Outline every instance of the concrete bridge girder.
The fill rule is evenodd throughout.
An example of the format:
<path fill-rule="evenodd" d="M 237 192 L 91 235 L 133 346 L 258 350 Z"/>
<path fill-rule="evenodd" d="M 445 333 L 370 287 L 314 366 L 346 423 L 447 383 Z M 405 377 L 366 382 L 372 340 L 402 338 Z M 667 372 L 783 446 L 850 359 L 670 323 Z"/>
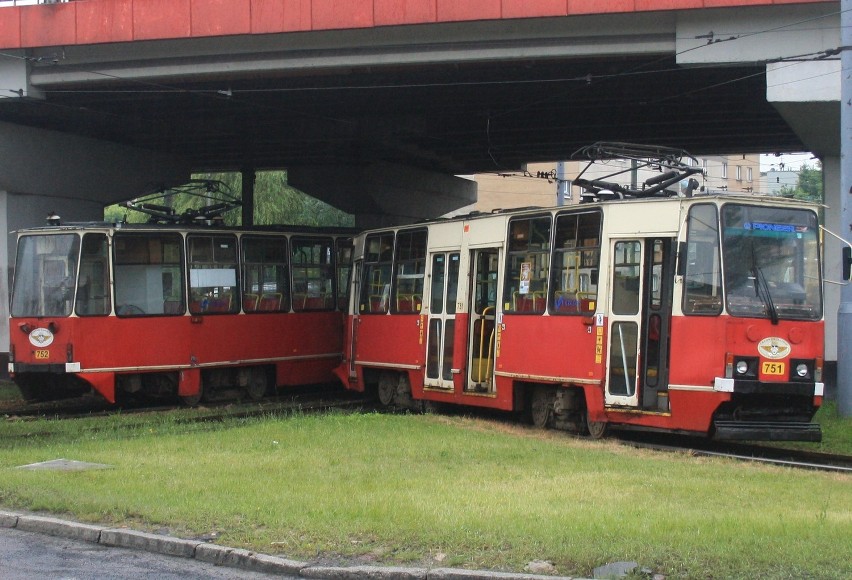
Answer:
<path fill-rule="evenodd" d="M 474 181 L 462 178 L 389 163 L 371 163 L 361 166 L 307 167 L 293 167 L 288 169 L 288 183 L 298 189 L 356 216 L 356 225 L 361 228 L 408 223 L 441 215 L 476 202 L 477 196 L 477 185 Z"/>
<path fill-rule="evenodd" d="M 101 206 L 124 200 L 161 187 L 186 183 L 190 177 L 190 167 L 172 156 L 108 142 L 63 133 L 0 122 L 0 190 L 16 193 L 99 202 Z"/>

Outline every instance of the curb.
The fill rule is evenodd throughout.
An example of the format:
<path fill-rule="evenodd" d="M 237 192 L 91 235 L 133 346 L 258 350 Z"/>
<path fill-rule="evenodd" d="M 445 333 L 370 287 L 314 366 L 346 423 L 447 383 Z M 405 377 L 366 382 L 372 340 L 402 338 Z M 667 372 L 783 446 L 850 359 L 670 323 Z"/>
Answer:
<path fill-rule="evenodd" d="M 321 580 L 582 580 L 572 577 L 517 573 L 494 572 L 449 568 L 435 568 L 355 565 L 351 566 L 325 566 L 213 544 L 198 540 L 189 540 L 127 529 L 86 524 L 50 517 L 22 514 L 0 510 L 0 528 L 8 528 L 100 544 L 146 551 L 172 556 L 190 558 L 220 566 L 266 573 L 288 575 Z"/>

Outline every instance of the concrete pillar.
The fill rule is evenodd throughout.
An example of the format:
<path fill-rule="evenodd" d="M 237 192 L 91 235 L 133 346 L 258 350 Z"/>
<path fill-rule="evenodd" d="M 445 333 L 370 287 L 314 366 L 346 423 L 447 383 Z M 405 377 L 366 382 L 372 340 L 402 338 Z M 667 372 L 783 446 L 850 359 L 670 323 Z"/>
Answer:
<path fill-rule="evenodd" d="M 841 9 L 841 65 L 840 134 L 840 184 L 839 193 L 840 233 L 847 242 L 852 242 L 852 78 L 850 78 L 852 67 L 852 0 L 841 0 Z M 837 397 L 839 414 L 844 417 L 852 417 L 852 285 L 841 286 L 840 303 L 838 311 L 838 352 Z"/>
<path fill-rule="evenodd" d="M 840 302 L 841 282 L 841 242 L 829 234 L 823 236 L 823 265 L 826 282 L 824 286 L 825 348 L 825 382 L 831 398 L 836 394 L 838 350 L 837 346 L 838 330 L 838 311 Z M 825 195 L 824 227 L 835 234 L 842 236 L 840 207 L 840 158 L 836 156 L 822 158 L 823 184 Z"/>

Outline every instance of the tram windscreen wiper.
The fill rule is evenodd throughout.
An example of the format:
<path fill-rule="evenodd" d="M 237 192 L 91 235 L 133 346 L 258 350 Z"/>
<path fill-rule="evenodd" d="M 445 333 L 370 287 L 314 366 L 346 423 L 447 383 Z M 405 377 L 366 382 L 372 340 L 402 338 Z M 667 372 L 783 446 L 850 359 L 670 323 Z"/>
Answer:
<path fill-rule="evenodd" d="M 770 289 L 764 273 L 758 264 L 756 255 L 752 246 L 752 266 L 751 271 L 755 280 L 755 293 L 766 305 L 770 319 L 773 325 L 777 325 L 779 321 L 778 312 L 771 295 Z"/>

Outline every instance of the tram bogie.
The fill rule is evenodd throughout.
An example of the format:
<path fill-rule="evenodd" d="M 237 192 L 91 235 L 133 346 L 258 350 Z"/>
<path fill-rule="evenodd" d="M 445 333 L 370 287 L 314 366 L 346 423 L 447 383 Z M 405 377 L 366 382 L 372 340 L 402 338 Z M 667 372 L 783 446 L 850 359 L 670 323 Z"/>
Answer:
<path fill-rule="evenodd" d="M 363 232 L 355 238 L 353 278 L 342 365 L 335 371 L 349 390 L 375 389 L 381 403 L 417 406 L 428 402 L 489 408 L 521 413 L 535 424 L 603 436 L 609 428 L 645 429 L 728 439 L 782 439 L 816 441 L 822 436 L 812 418 L 822 401 L 823 321 L 819 226 L 814 208 L 786 200 L 729 195 L 689 196 L 599 202 L 571 207 L 509 211 Z"/>

